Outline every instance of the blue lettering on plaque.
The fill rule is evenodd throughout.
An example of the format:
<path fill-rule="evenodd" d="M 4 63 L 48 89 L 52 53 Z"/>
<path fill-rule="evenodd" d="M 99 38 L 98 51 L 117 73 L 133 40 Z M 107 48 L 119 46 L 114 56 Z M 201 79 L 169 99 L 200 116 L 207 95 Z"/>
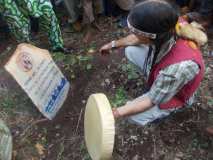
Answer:
<path fill-rule="evenodd" d="M 50 113 L 54 110 L 54 104 L 58 97 L 60 93 L 64 87 L 67 82 L 68 81 L 64 78 L 61 78 L 61 80 L 59 84 L 54 90 L 52 93 L 51 98 L 48 103 L 46 107 L 45 108 L 45 112 Z"/>

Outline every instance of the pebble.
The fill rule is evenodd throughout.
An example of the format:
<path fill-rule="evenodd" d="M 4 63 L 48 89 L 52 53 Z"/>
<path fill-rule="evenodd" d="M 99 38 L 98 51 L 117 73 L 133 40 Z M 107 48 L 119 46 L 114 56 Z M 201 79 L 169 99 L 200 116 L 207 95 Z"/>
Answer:
<path fill-rule="evenodd" d="M 139 156 L 137 155 L 136 155 L 131 159 L 134 160 L 139 160 Z"/>
<path fill-rule="evenodd" d="M 110 80 L 109 79 L 105 79 L 105 82 L 108 86 L 110 84 Z"/>
<path fill-rule="evenodd" d="M 56 129 L 60 129 L 62 127 L 60 125 L 56 125 L 55 128 Z"/>
<path fill-rule="evenodd" d="M 183 152 L 178 152 L 176 155 L 177 158 L 182 158 L 184 156 Z"/>
<path fill-rule="evenodd" d="M 136 136 L 131 136 L 130 139 L 137 141 L 138 139 L 138 137 Z"/>
<path fill-rule="evenodd" d="M 89 49 L 88 52 L 89 54 L 93 54 L 97 51 L 93 49 Z"/>
<path fill-rule="evenodd" d="M 86 100 L 82 100 L 82 103 L 85 104 L 86 104 Z"/>
<path fill-rule="evenodd" d="M 105 82 L 102 82 L 101 85 L 103 88 L 105 86 Z"/>
<path fill-rule="evenodd" d="M 19 135 L 19 133 L 21 132 L 17 131 L 16 130 L 15 135 Z"/>

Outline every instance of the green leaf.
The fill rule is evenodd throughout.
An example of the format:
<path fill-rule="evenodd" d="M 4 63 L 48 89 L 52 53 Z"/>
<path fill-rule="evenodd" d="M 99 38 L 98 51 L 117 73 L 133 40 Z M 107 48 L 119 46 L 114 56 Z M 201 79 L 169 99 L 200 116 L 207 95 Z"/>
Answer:
<path fill-rule="evenodd" d="M 117 89 L 115 94 L 114 98 L 112 98 L 111 102 L 113 107 L 117 107 L 122 105 L 126 103 L 127 99 L 127 94 L 123 87 L 121 87 Z"/>
<path fill-rule="evenodd" d="M 86 69 L 88 70 L 92 69 L 92 64 L 87 64 Z"/>

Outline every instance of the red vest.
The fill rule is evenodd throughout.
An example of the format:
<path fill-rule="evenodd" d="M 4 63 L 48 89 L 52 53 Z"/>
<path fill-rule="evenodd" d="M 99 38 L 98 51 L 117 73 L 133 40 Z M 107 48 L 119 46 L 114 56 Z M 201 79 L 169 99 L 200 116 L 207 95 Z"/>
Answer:
<path fill-rule="evenodd" d="M 179 39 L 168 54 L 164 56 L 158 64 L 155 64 L 151 70 L 150 75 L 148 80 L 148 84 L 151 88 L 151 86 L 155 80 L 160 71 L 170 65 L 184 61 L 189 60 L 191 60 L 195 62 L 199 65 L 200 69 L 199 73 L 189 82 L 185 85 L 183 87 L 174 97 L 167 102 L 159 105 L 161 109 L 167 109 L 172 108 L 183 107 L 185 103 L 193 94 L 199 86 L 200 83 L 204 75 L 204 70 L 205 68 L 202 56 L 200 51 L 196 48 L 190 46 L 189 41 L 181 39 Z"/>

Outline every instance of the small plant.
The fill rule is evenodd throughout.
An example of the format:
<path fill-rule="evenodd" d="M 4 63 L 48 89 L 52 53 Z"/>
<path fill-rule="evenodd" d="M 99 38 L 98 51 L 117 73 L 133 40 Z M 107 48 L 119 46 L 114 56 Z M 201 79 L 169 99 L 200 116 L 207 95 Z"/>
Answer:
<path fill-rule="evenodd" d="M 213 111 L 209 110 L 211 111 L 208 111 L 208 119 L 211 121 L 213 121 Z"/>
<path fill-rule="evenodd" d="M 97 47 L 96 43 L 92 42 L 89 46 L 90 47 L 86 48 L 86 52 L 89 53 L 94 53 L 95 52 Z"/>
<path fill-rule="evenodd" d="M 213 99 L 208 99 L 207 105 L 208 104 L 209 106 L 213 106 Z"/>
<path fill-rule="evenodd" d="M 139 71 L 138 73 L 138 68 L 133 64 L 130 63 L 126 64 L 121 64 L 120 67 L 121 71 L 126 73 L 127 74 L 127 78 L 130 80 L 139 78 L 140 76 Z"/>
<path fill-rule="evenodd" d="M 5 109 L 12 109 L 15 105 L 15 103 L 13 97 L 7 96 L 5 96 L 2 100 L 0 104 L 1 107 Z"/>
<path fill-rule="evenodd" d="M 64 150 L 65 148 L 64 143 L 64 139 L 60 144 L 59 148 L 60 146 L 59 151 L 57 156 L 57 160 L 63 160 L 64 159 L 63 156 Z"/>
<path fill-rule="evenodd" d="M 88 152 L 87 151 L 86 147 L 84 143 L 83 142 L 80 146 L 80 149 L 83 154 L 83 160 L 92 160 Z"/>
<path fill-rule="evenodd" d="M 126 103 L 127 99 L 127 95 L 126 92 L 123 87 L 121 87 L 117 89 L 115 95 L 113 99 L 112 97 L 111 103 L 113 107 L 117 107 L 122 105 Z"/>
<path fill-rule="evenodd" d="M 64 61 L 66 59 L 66 55 L 62 54 L 64 53 L 59 52 L 55 52 L 51 54 L 53 55 L 52 56 L 55 61 L 58 62 Z"/>
<path fill-rule="evenodd" d="M 94 57 L 89 55 L 85 56 L 79 55 L 78 57 L 77 55 L 78 65 L 83 67 L 83 69 L 90 70 L 92 69 L 92 64 L 89 62 L 91 62 L 93 58 Z"/>
<path fill-rule="evenodd" d="M 92 69 L 92 65 L 91 62 L 93 58 L 93 56 L 89 55 L 63 55 L 65 54 L 58 52 L 60 53 L 54 53 L 52 54 L 53 58 L 54 59 L 56 63 L 61 64 L 61 65 L 64 69 L 64 70 L 69 72 L 70 74 L 70 78 L 73 79 L 76 77 L 75 74 L 75 68 L 82 68 L 82 69 L 87 71 Z"/>

